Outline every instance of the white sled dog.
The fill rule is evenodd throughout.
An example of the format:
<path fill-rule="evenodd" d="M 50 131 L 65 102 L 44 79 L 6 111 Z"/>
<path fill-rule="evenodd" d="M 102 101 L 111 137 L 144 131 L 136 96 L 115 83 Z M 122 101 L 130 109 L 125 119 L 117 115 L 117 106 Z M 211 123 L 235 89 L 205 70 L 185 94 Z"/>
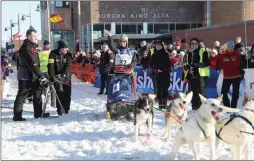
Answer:
<path fill-rule="evenodd" d="M 232 115 L 228 118 L 222 119 L 218 124 L 222 126 L 216 128 L 216 133 L 217 137 L 216 142 L 216 149 L 218 148 L 221 142 L 223 142 L 227 144 L 231 150 L 232 159 L 241 160 L 242 158 L 242 154 L 244 154 L 244 159 L 248 161 L 249 150 L 250 144 L 253 138 L 252 138 L 254 134 L 254 128 L 253 124 L 254 120 L 254 101 L 250 99 L 246 93 L 245 92 L 244 98 L 245 96 L 243 111 Z"/>
<path fill-rule="evenodd" d="M 169 140 L 171 135 L 171 131 L 172 125 L 176 124 L 175 134 L 176 133 L 180 127 L 180 123 L 185 120 L 186 120 L 187 116 L 187 109 L 186 105 L 189 104 L 192 99 L 193 93 L 194 92 L 191 92 L 186 95 L 185 94 L 180 92 L 179 94 L 173 93 L 172 94 L 173 98 L 171 103 L 169 107 L 170 108 L 169 115 L 166 115 L 165 118 L 165 122 L 166 122 L 165 126 L 165 130 L 163 138 Z"/>
<path fill-rule="evenodd" d="M 196 146 L 195 144 L 199 143 L 204 142 L 208 143 L 210 147 L 210 159 L 214 161 L 215 155 L 215 144 L 216 140 L 215 129 L 215 125 L 220 118 L 220 115 L 225 112 L 239 112 L 239 110 L 225 107 L 221 105 L 221 101 L 222 97 L 220 97 L 216 99 L 207 99 L 203 96 L 199 94 L 202 104 L 198 110 L 188 119 L 186 121 L 182 122 L 181 126 L 178 132 L 176 133 L 175 138 L 172 149 L 171 160 L 173 160 L 176 158 L 176 154 L 181 146 L 187 143 L 192 150 L 193 151 L 194 159 L 197 160 L 199 159 L 197 152 Z"/>

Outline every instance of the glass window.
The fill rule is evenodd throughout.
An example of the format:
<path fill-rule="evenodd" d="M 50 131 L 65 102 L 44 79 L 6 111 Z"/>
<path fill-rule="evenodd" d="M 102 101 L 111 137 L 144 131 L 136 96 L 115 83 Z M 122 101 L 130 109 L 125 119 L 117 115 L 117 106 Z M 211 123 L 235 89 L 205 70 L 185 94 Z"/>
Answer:
<path fill-rule="evenodd" d="M 141 24 L 137 24 L 137 29 L 138 33 L 136 34 L 143 34 L 144 30 L 143 32 L 143 23 L 139 23 Z"/>
<path fill-rule="evenodd" d="M 104 28 L 104 24 L 93 24 L 93 38 L 96 39 L 103 36 Z"/>
<path fill-rule="evenodd" d="M 116 34 L 121 34 L 122 33 L 121 24 L 117 23 L 119 24 L 116 24 Z"/>
<path fill-rule="evenodd" d="M 70 6 L 70 2 L 68 1 L 63 1 L 63 7 L 65 7 L 69 8 Z"/>
<path fill-rule="evenodd" d="M 176 30 L 183 30 L 190 29 L 190 23 L 176 23 Z"/>
<path fill-rule="evenodd" d="M 154 33 L 154 28 L 153 23 L 148 23 L 148 33 Z"/>
<path fill-rule="evenodd" d="M 154 24 L 154 34 L 162 34 L 169 33 L 168 24 Z"/>
<path fill-rule="evenodd" d="M 137 32 L 136 24 L 122 24 L 122 34 L 136 34 Z"/>
<path fill-rule="evenodd" d="M 70 6 L 70 2 L 68 1 L 55 1 L 56 3 L 56 7 L 60 7 L 69 8 Z"/>
<path fill-rule="evenodd" d="M 197 25 L 198 29 L 199 27 L 203 27 L 203 23 L 198 23 Z"/>
<path fill-rule="evenodd" d="M 56 7 L 63 7 L 63 1 L 55 1 Z"/>
<path fill-rule="evenodd" d="M 175 30 L 175 23 L 170 23 L 169 27 L 170 25 L 170 32 L 174 32 Z"/>
<path fill-rule="evenodd" d="M 105 29 L 109 31 L 111 30 L 111 24 L 105 24 Z"/>
<path fill-rule="evenodd" d="M 191 23 L 191 28 L 197 28 L 197 27 L 196 23 Z"/>
<path fill-rule="evenodd" d="M 69 49 L 70 51 L 74 51 L 75 44 L 74 39 L 74 33 L 71 31 L 63 31 L 55 32 L 56 31 L 52 32 L 53 43 L 53 47 L 54 49 L 57 48 L 57 41 L 64 39 L 65 40 L 68 42 Z"/>

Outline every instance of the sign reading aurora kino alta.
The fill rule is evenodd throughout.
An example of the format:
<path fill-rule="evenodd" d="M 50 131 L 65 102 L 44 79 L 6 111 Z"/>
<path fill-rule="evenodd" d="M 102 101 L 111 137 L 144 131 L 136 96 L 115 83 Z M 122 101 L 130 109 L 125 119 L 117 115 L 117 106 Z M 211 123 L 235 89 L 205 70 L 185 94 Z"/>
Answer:
<path fill-rule="evenodd" d="M 170 18 L 169 14 L 167 13 L 159 13 L 155 14 L 157 13 L 151 14 L 138 14 L 140 13 L 132 14 L 128 14 L 112 13 L 101 13 L 103 14 L 99 14 L 98 13 L 97 18 L 104 19 L 145 19 L 150 18 L 157 19 L 166 18 Z"/>

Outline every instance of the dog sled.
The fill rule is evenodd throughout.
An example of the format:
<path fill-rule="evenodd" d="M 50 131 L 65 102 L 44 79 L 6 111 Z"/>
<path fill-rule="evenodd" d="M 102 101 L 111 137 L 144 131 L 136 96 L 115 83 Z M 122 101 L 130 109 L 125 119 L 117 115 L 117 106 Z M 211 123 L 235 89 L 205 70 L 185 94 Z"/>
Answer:
<path fill-rule="evenodd" d="M 107 106 L 107 119 L 110 120 L 117 120 L 121 118 L 131 119 L 131 114 L 135 105 L 136 85 L 132 75 L 130 74 L 110 74 L 111 78 L 109 83 L 106 108 Z"/>

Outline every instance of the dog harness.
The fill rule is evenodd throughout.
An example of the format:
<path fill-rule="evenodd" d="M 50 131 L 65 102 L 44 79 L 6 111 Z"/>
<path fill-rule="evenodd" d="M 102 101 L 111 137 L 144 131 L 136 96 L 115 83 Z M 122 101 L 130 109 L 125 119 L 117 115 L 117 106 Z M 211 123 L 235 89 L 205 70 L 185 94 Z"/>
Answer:
<path fill-rule="evenodd" d="M 252 128 L 254 132 L 254 126 L 246 117 L 236 114 L 232 114 L 231 116 L 230 114 L 230 119 L 226 122 L 224 126 L 222 127 L 221 128 L 217 134 L 217 130 L 216 132 L 216 136 L 221 140 L 227 143 L 229 142 L 224 141 L 220 136 L 220 134 L 223 128 L 224 127 L 229 124 L 229 123 L 233 121 L 233 119 L 238 118 L 240 118 L 247 122 Z M 248 134 L 254 135 L 254 133 L 242 131 L 240 131 L 240 132 Z"/>
<path fill-rule="evenodd" d="M 197 119 L 196 120 L 196 121 L 203 134 L 206 140 L 209 136 L 208 137 L 205 131 L 200 125 Z M 211 124 L 211 123 L 207 121 L 204 117 L 199 116 L 203 121 Z"/>
<path fill-rule="evenodd" d="M 176 117 L 180 120 L 182 120 L 184 116 L 185 113 L 182 114 L 182 116 L 178 116 L 174 110 L 172 108 L 172 105 L 178 108 L 174 103 L 174 101 L 172 101 L 168 107 L 167 105 L 167 111 L 170 112 L 172 110 L 172 111 Z"/>

